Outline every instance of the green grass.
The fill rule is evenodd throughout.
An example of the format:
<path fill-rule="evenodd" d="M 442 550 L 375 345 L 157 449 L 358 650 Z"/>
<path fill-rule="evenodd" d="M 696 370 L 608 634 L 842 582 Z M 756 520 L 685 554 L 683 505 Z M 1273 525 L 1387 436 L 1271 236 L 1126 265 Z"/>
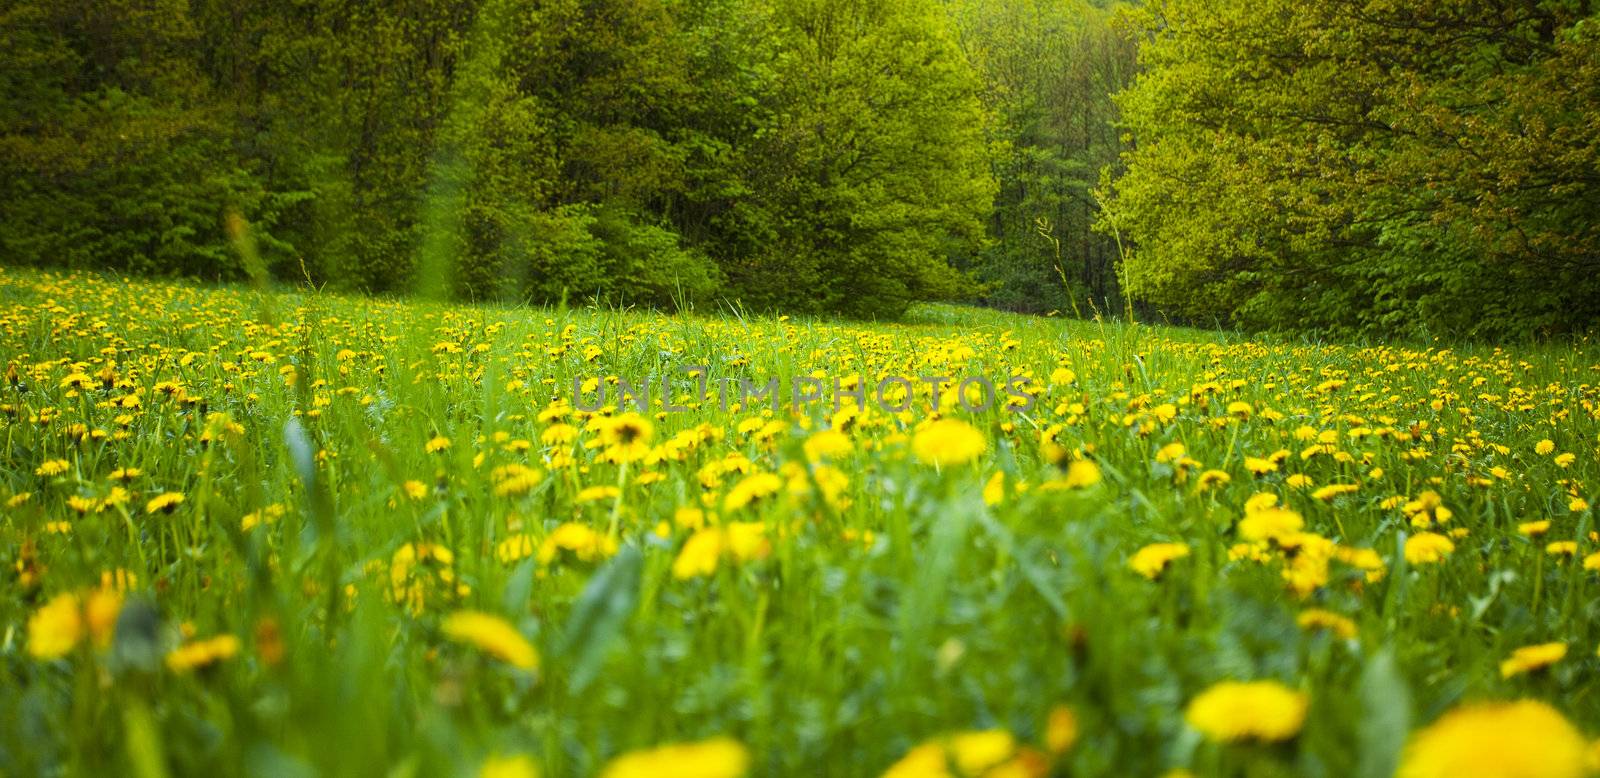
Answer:
<path fill-rule="evenodd" d="M 754 775 L 878 775 L 918 743 L 945 732 L 999 728 L 1038 746 L 1051 708 L 1070 705 L 1081 733 L 1052 775 L 1155 775 L 1180 766 L 1207 775 L 1389 775 L 1404 735 L 1464 700 L 1532 697 L 1552 704 L 1596 736 L 1597 606 L 1592 513 L 1572 500 L 1596 502 L 1599 360 L 1586 343 L 1513 350 L 1300 344 L 1184 330 L 1024 318 L 952 307 L 920 308 L 907 323 L 880 325 L 586 309 L 481 308 L 171 285 L 0 269 L 0 359 L 18 378 L 0 381 L 0 674 L 0 774 L 472 775 L 490 753 L 528 753 L 548 775 L 589 775 L 626 750 L 726 735 L 750 749 Z M 850 427 L 854 453 L 829 461 L 849 482 L 835 500 L 823 499 L 802 442 L 830 421 L 831 407 L 774 415 L 770 440 L 739 426 L 760 413 L 707 407 L 652 417 L 654 445 L 701 427 L 705 441 L 657 464 L 602 462 L 602 448 L 544 444 L 539 415 L 583 378 L 673 376 L 688 364 L 710 365 L 712 378 L 878 375 L 1031 376 L 1043 395 L 1032 412 L 944 410 L 981 430 L 988 450 L 974 462 L 941 468 L 920 462 L 909 445 L 931 414 L 926 398 L 901 418 L 873 410 Z M 1187 701 L 1220 679 L 1275 679 L 1309 694 L 1311 708 L 1297 739 L 1277 744 L 1212 744 L 1184 723 Z M 1296 553 L 1269 547 L 1262 561 L 1230 558 L 1247 497 L 1273 492 L 1321 537 L 1383 558 L 1382 578 L 1334 561 L 1319 586 L 1291 593 L 1282 574 Z M 29 653 L 29 618 L 60 592 L 88 592 L 115 569 L 136 576 L 108 647 L 85 640 L 61 659 Z M 678 508 L 710 504 L 727 521 L 761 522 L 771 547 L 765 559 L 722 560 L 713 576 L 679 579 L 671 570 L 691 531 L 671 526 Z M 464 608 L 492 612 L 514 624 L 542 655 L 537 673 L 521 671 L 441 634 L 441 618 Z M 1418 528 L 1389 500 L 1433 490 L 1455 516 L 1439 530 L 1467 529 L 1443 564 L 1407 565 L 1399 548 Z M 608 559 L 500 560 L 498 544 L 526 533 L 534 546 L 567 521 L 615 534 L 621 549 Z M 239 654 L 190 673 L 163 666 L 187 628 L 195 638 L 236 634 Z M 402 582 L 421 602 L 395 602 L 394 556 L 412 542 L 449 549 L 453 560 Z M 1545 670 L 1502 679 L 1498 664 L 1520 645 L 1564 640 L 1569 655 Z M 1193 551 L 1153 581 L 1129 569 L 1129 556 L 1155 541 L 1184 541 Z M 735 483 L 765 471 L 796 483 L 746 508 L 720 510 Z M 1063 473 L 1046 438 L 1100 470 L 1101 482 L 1084 488 L 1038 489 Z M 1295 625 L 1307 607 L 1345 614 L 1359 630 L 1350 640 Z M 521 463 L 547 474 L 525 494 L 497 494 L 495 469 Z M 115 468 L 141 468 L 123 503 L 105 505 Z M 1243 462 L 1288 448 L 1278 472 L 1253 477 Z M 169 490 L 187 498 L 173 513 L 147 514 L 146 501 Z M 243 532 L 241 517 L 281 504 L 282 518 Z M 1300 427 L 1339 437 L 1308 459 Z M 735 453 L 749 462 L 715 479 L 706 467 Z M 1157 461 L 1160 448 L 1178 441 L 1193 464 Z M 619 495 L 580 503 L 583 488 L 621 485 Z M 1338 482 L 1360 488 L 1325 502 L 1312 491 Z M 278 625 L 284 656 L 275 663 L 263 623 Z M 988 506 L 982 490 L 1004 472 L 1004 499 Z M 1553 540 L 1577 541 L 1570 560 L 1545 553 Z M 1530 539 L 1517 525 L 1546 518 L 1548 534 Z M 1205 470 L 1226 471 L 1229 482 L 1197 489 Z M 35 472 L 50 460 L 70 464 L 59 476 Z M 62 384 L 78 372 L 93 379 L 80 391 Z"/>

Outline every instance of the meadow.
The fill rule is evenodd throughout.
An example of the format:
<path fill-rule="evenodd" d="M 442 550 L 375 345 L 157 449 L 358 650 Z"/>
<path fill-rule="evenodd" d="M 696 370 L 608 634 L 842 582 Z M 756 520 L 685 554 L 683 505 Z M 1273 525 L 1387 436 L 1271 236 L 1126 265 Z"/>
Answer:
<path fill-rule="evenodd" d="M 1579 776 L 1594 768 L 1600 725 L 1600 539 L 1592 518 L 1600 467 L 1600 356 L 1588 341 L 1510 348 L 1320 343 L 924 306 L 896 325 L 708 312 L 668 315 L 627 309 L 477 307 L 0 269 L 0 772 L 7 775 L 804 776 Z M 980 412 L 919 380 L 899 413 L 833 393 L 856 378 L 869 387 L 885 376 L 1025 378 L 1026 398 L 1004 394 Z M 825 381 L 828 400 L 780 407 L 699 398 L 685 365 L 706 366 L 705 380 Z M 673 407 L 583 409 L 573 390 L 671 375 Z"/>

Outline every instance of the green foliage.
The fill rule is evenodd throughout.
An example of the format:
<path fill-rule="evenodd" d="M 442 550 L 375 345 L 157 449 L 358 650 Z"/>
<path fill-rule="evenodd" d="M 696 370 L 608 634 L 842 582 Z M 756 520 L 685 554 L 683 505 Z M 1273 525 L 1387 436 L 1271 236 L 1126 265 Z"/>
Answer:
<path fill-rule="evenodd" d="M 1115 165 L 1123 145 L 1113 124 L 1118 116 L 1110 95 L 1130 83 L 1134 68 L 1134 45 L 1113 27 L 1114 12 L 1086 0 L 945 0 L 960 35 L 962 47 L 982 76 L 992 171 L 1001 184 L 988 227 L 990 240 L 971 269 L 986 284 L 985 301 L 1002 308 L 1040 313 L 1052 310 L 1087 313 L 1084 303 L 1120 310 L 1114 241 L 1092 229 L 1100 207 L 1091 192 L 1103 167 Z"/>
<path fill-rule="evenodd" d="M 948 267 L 975 255 L 992 194 L 974 78 L 934 0 L 680 3 L 667 0 L 562 0 L 525 8 L 495 0 L 415 0 L 384 9 L 357 2 L 201 1 L 99 9 L 32 0 L 0 15 L 0 33 L 12 53 L 0 96 L 0 159 L 5 215 L 0 242 L 8 261 L 215 278 L 241 277 L 222 228 L 222 214 L 236 210 L 251 222 L 275 275 L 350 290 L 550 300 L 577 295 L 661 305 L 733 295 L 757 306 L 892 317 L 916 299 L 964 294 L 967 281 Z"/>
<path fill-rule="evenodd" d="M 1600 26 L 1587 4 L 1554 0 L 1519 4 L 1223 2 L 1174 0 L 1147 5 L 1133 19 L 1142 37 L 1144 74 L 1119 100 L 1138 146 L 1127 154 L 1128 173 L 1115 183 L 1113 215 L 1105 221 L 1138 243 L 1127 270 L 1135 295 L 1188 316 L 1261 327 L 1506 336 L 1580 329 L 1600 320 L 1600 203 L 1594 171 L 1600 160 L 1600 94 L 1590 87 L 1600 76 Z"/>

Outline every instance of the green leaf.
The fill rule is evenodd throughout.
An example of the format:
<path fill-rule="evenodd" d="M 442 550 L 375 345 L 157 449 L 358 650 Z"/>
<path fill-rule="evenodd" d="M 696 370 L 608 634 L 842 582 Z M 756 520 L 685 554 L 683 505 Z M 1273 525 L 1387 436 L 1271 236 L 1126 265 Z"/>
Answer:
<path fill-rule="evenodd" d="M 580 595 L 569 618 L 564 635 L 563 648 L 569 662 L 569 687 L 573 694 L 581 693 L 595 677 L 608 651 L 617 641 L 637 604 L 643 557 L 634 546 L 625 546 L 608 564 L 593 575 Z"/>
<path fill-rule="evenodd" d="M 1360 696 L 1363 714 L 1358 734 L 1360 756 L 1359 775 L 1369 778 L 1388 778 L 1394 774 L 1410 727 L 1411 703 L 1409 690 L 1399 672 L 1392 650 L 1386 648 L 1368 660 L 1360 681 Z"/>

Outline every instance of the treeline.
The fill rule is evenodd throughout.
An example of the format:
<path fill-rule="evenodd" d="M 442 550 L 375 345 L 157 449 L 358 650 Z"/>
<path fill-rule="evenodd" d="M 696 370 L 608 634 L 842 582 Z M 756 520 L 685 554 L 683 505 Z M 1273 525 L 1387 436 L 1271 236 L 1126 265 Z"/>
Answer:
<path fill-rule="evenodd" d="M 1499 337 L 1581 330 L 1600 320 L 1600 28 L 1591 0 L 1421 0 L 1410 2 L 1251 0 L 420 0 L 11 0 L 0 15 L 0 261 L 227 279 L 247 274 L 222 227 L 229 212 L 245 217 L 273 276 L 355 290 L 538 301 L 595 297 L 656 305 L 737 300 L 753 308 L 888 318 L 918 299 L 959 298 L 1022 311 L 1089 316 L 1139 302 L 1150 315 L 1251 328 Z"/>
<path fill-rule="evenodd" d="M 397 0 L 14 0 L 0 14 L 0 261 L 227 279 L 247 274 L 223 231 L 226 213 L 243 215 L 273 276 L 371 292 L 425 291 L 477 299 L 607 298 L 652 304 L 735 298 L 752 307 L 893 317 L 918 298 L 978 298 L 1026 310 L 1065 309 L 1078 300 L 1118 295 L 1107 238 L 1092 233 L 1094 177 L 1119 151 L 1109 96 L 1132 69 L 1132 48 L 1111 34 L 1110 14 L 1088 2 L 1033 0 Z"/>
<path fill-rule="evenodd" d="M 1600 24 L 1590 0 L 1409 0 L 1405 2 L 1262 0 L 1163 0 L 1146 4 L 1133 18 L 1145 72 L 1118 101 L 1138 145 L 1127 155 L 1128 173 L 1117 181 L 1105 225 L 1135 246 L 1125 268 L 1133 295 L 1194 319 L 1282 329 L 1502 337 L 1581 330 L 1600 322 Z"/>

